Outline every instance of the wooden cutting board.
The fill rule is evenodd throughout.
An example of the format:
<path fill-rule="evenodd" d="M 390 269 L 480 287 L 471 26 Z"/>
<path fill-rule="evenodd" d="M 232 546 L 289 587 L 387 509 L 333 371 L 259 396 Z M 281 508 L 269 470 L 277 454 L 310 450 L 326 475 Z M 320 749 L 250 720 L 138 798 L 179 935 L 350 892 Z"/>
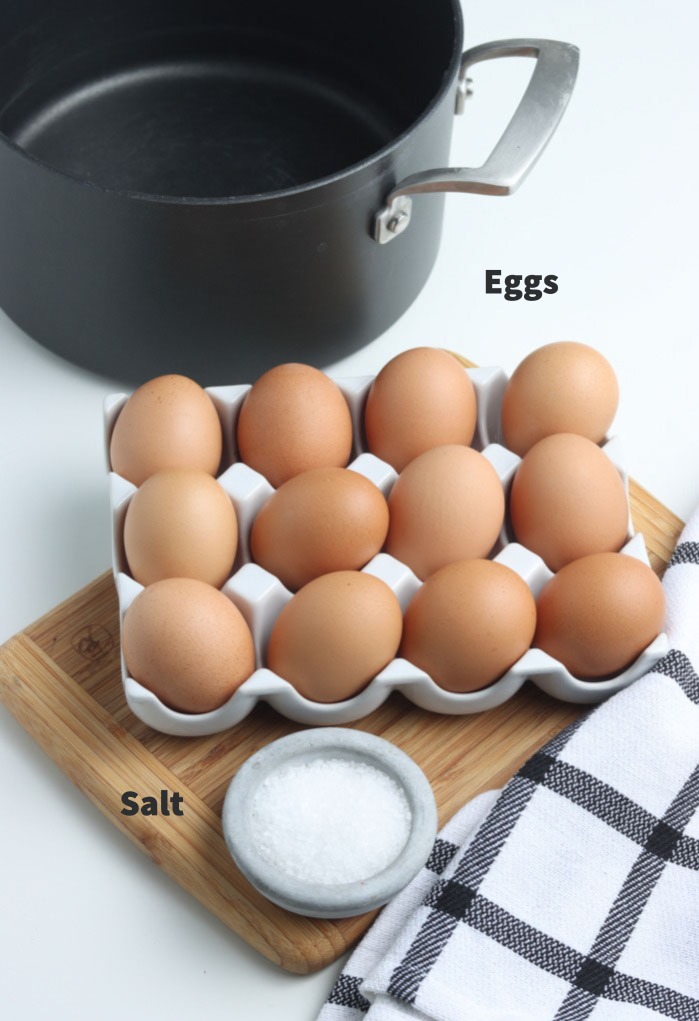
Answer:
<path fill-rule="evenodd" d="M 118 608 L 111 572 L 105 574 L 0 647 L 0 697 L 20 723 L 98 808 L 158 865 L 249 944 L 280 966 L 296 973 L 309 973 L 334 961 L 365 931 L 374 914 L 339 921 L 300 918 L 274 906 L 251 888 L 230 859 L 221 834 L 220 812 L 227 785 L 239 766 L 260 746 L 300 728 L 261 705 L 247 718 L 227 733 L 194 739 L 165 736 L 149 729 L 130 712 L 123 697 L 120 674 Z M 394 693 L 378 711 L 352 726 L 383 736 L 411 755 L 428 775 L 439 807 L 440 826 L 474 794 L 502 785 L 528 756 L 579 714 L 582 709 L 555 701 L 528 683 L 511 701 L 492 711 L 473 716 L 440 716 L 421 710 Z M 638 485 L 631 483 L 630 494 L 634 527 L 645 535 L 653 568 L 662 574 L 683 523 Z M 161 790 L 178 791 L 184 797 L 184 816 L 122 816 L 121 794 L 128 790 L 157 796 Z"/>

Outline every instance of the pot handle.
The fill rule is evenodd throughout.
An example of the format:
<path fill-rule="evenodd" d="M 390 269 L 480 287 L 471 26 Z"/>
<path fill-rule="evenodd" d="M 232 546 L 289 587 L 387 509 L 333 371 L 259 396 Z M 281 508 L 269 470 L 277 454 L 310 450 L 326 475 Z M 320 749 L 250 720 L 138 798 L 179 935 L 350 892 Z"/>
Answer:
<path fill-rule="evenodd" d="M 374 217 L 373 236 L 378 243 L 385 244 L 403 232 L 410 222 L 412 201 L 409 195 L 424 192 L 460 191 L 492 195 L 507 195 L 515 191 L 540 156 L 555 131 L 569 101 L 576 79 L 579 61 L 579 49 L 571 44 L 546 39 L 513 39 L 482 44 L 467 51 L 462 56 L 457 83 L 456 114 L 463 113 L 465 99 L 470 93 L 467 72 L 473 64 L 501 57 L 524 56 L 537 58 L 536 66 L 520 104 L 492 152 L 481 168 L 443 168 L 416 173 L 399 182 L 387 196 L 385 205 Z"/>

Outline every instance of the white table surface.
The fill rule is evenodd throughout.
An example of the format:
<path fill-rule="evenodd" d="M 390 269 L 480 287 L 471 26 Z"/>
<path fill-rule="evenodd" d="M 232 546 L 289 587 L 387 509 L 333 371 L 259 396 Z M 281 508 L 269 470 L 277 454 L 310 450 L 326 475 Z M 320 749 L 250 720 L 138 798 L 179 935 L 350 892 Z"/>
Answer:
<path fill-rule="evenodd" d="M 623 393 L 615 430 L 623 435 L 631 474 L 683 518 L 699 500 L 699 351 L 696 309 L 696 127 L 699 112 L 695 44 L 699 31 L 699 7 L 684 0 L 577 0 L 502 1 L 466 5 L 466 45 L 505 37 L 544 36 L 577 43 L 582 49 L 581 71 L 573 100 L 552 144 L 522 189 L 511 199 L 451 195 L 447 200 L 444 240 L 434 274 L 416 303 L 386 335 L 334 368 L 350 374 L 375 372 L 393 353 L 420 344 L 451 347 L 482 364 L 501 364 L 508 370 L 537 345 L 557 339 L 580 339 L 600 348 L 616 367 Z M 287 975 L 266 962 L 175 885 L 117 833 L 0 706 L 0 1014 L 9 1021 L 109 1021 L 130 1017 L 161 1021 L 202 1016 L 209 1021 L 311 1021 L 332 984 L 338 965 L 309 978 Z M 5 639 L 109 567 L 108 507 L 100 427 L 102 397 L 120 383 L 83 372 L 44 351 L 0 313 L 0 641 Z M 476 92 L 463 119 L 455 121 L 453 164 L 479 164 L 512 110 L 532 65 L 528 61 L 508 61 L 475 68 Z M 490 267 L 509 273 L 558 273 L 560 292 L 541 301 L 509 303 L 484 291 L 484 271 Z"/>

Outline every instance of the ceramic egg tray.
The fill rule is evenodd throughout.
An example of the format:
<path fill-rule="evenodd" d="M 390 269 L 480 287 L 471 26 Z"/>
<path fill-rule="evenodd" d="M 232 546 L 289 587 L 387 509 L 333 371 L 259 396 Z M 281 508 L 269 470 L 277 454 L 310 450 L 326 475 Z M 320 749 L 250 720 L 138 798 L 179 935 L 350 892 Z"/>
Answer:
<path fill-rule="evenodd" d="M 455 693 L 442 689 L 426 674 L 403 659 L 395 659 L 355 697 L 335 703 L 317 703 L 304 698 L 292 685 L 265 667 L 266 648 L 276 617 L 292 595 L 275 576 L 250 561 L 249 538 L 252 521 L 274 490 L 263 476 L 238 460 L 234 441 L 237 417 L 249 385 L 207 388 L 220 417 L 224 436 L 223 463 L 229 465 L 217 478 L 234 503 L 239 525 L 239 547 L 232 575 L 221 589 L 241 611 L 252 631 L 258 667 L 222 707 L 204 714 L 188 714 L 172 710 L 128 674 L 122 654 L 121 669 L 126 700 L 133 713 L 147 725 L 168 735 L 191 736 L 212 734 L 231 728 L 247 716 L 258 701 L 264 701 L 290 720 L 311 725 L 334 725 L 352 722 L 374 712 L 395 689 L 418 706 L 437 713 L 466 714 L 493 708 L 510 699 L 528 679 L 552 696 L 567 702 L 586 704 L 598 702 L 640 677 L 662 656 L 668 645 L 663 633 L 625 671 L 605 680 L 584 681 L 573 677 L 563 665 L 539 649 L 529 649 L 504 676 L 490 686 L 472 693 Z M 500 368 L 466 369 L 476 391 L 478 414 L 473 447 L 483 452 L 497 472 L 506 495 L 520 459 L 499 443 L 502 395 L 508 378 Z M 334 378 L 349 406 L 353 424 L 353 459 L 348 466 L 373 481 L 387 497 L 397 477 L 394 469 L 364 449 L 362 423 L 364 402 L 374 377 Z M 120 620 L 142 587 L 129 574 L 123 546 L 124 517 L 136 486 L 110 471 L 113 569 L 118 592 Z M 516 571 L 529 586 L 535 597 L 553 574 L 539 557 L 516 542 L 510 542 L 506 523 L 494 550 L 495 559 Z M 394 558 L 380 552 L 363 570 L 383 580 L 391 587 L 404 610 L 421 583 L 411 570 Z M 105 399 L 105 435 L 109 467 L 109 442 L 114 423 L 128 396 L 114 393 Z M 622 552 L 648 563 L 643 536 L 634 536 L 630 515 L 627 540 Z M 608 439 L 601 447 L 619 472 L 628 494 L 628 481 L 617 439 Z"/>

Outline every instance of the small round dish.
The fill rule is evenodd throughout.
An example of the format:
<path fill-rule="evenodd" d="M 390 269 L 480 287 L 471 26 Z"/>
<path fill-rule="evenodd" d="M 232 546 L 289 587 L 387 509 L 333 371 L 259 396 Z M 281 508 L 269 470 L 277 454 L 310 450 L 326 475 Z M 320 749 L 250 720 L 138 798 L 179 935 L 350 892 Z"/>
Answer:
<path fill-rule="evenodd" d="M 372 734 L 340 728 L 319 728 L 294 733 L 269 744 L 249 758 L 232 780 L 225 797 L 222 814 L 223 835 L 230 852 L 239 869 L 256 889 L 274 903 L 296 914 L 320 918 L 338 918 L 355 916 L 382 906 L 410 882 L 426 862 L 432 849 L 437 829 L 437 812 L 433 792 L 425 775 L 412 759 L 389 742 Z M 258 788 L 272 773 L 291 762 L 301 764 L 330 758 L 365 764 L 384 773 L 402 789 L 411 812 L 410 827 L 406 843 L 396 859 L 381 871 L 362 880 L 335 884 L 305 881 L 285 873 L 262 856 L 253 838 L 251 820 L 253 802 Z M 356 805 L 357 826 L 361 826 L 361 805 Z"/>

